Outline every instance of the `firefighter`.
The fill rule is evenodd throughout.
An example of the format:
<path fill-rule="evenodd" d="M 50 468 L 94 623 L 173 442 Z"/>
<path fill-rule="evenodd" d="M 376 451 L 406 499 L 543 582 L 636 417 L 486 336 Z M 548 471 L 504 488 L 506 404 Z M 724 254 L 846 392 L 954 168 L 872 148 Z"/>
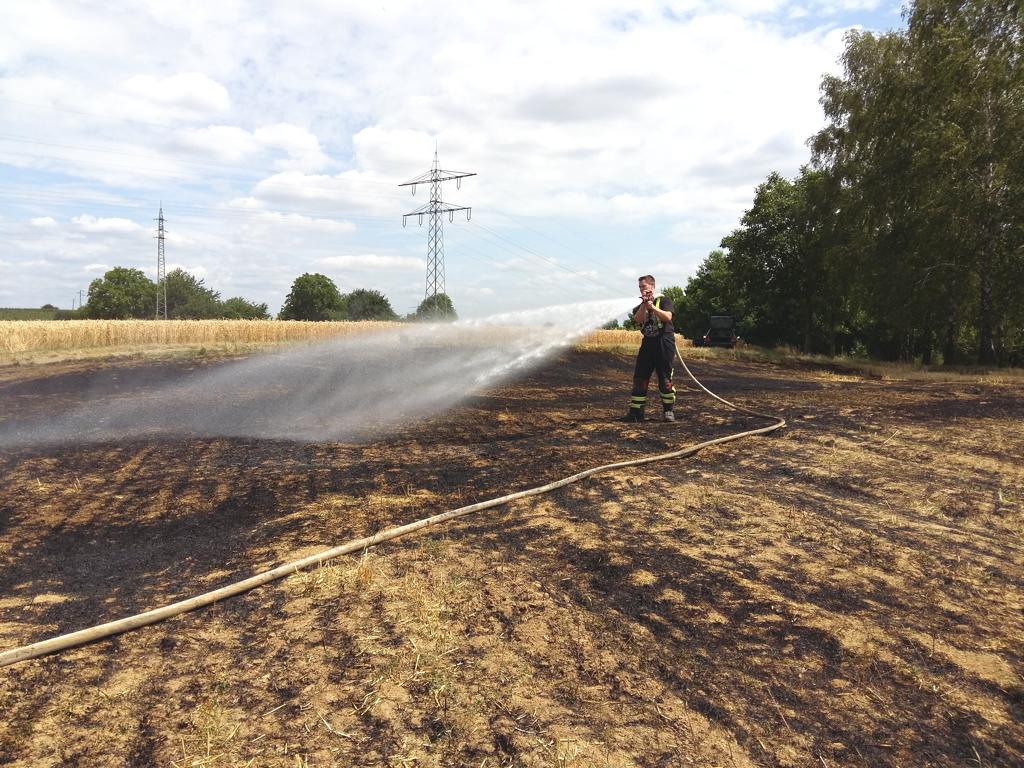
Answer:
<path fill-rule="evenodd" d="M 670 297 L 655 293 L 655 278 L 649 274 L 638 278 L 641 302 L 633 311 L 633 319 L 641 328 L 643 339 L 636 359 L 630 408 L 624 420 L 631 422 L 643 422 L 651 374 L 656 370 L 664 420 L 675 421 L 673 410 L 675 395 L 672 379 L 675 354 L 674 330 L 672 320 L 674 308 Z"/>

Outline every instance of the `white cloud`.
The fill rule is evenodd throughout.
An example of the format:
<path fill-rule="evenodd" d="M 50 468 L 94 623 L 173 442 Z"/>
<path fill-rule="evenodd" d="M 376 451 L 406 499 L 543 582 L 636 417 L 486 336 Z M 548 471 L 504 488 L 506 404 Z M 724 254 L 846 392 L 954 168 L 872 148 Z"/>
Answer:
<path fill-rule="evenodd" d="M 297 230 L 314 231 L 339 234 L 349 233 L 355 230 L 355 225 L 350 222 L 319 218 L 315 218 L 299 214 L 270 211 L 262 211 L 255 215 L 255 220 L 261 223 L 291 228 Z"/>
<path fill-rule="evenodd" d="M 317 264 L 339 268 L 392 269 L 414 269 L 419 270 L 425 268 L 425 261 L 418 258 L 392 255 L 362 254 L 360 255 L 343 255 L 326 257 L 317 260 Z"/>
<path fill-rule="evenodd" d="M 252 133 L 236 126 L 220 125 L 210 125 L 203 128 L 185 128 L 172 145 L 194 153 L 229 162 L 238 162 L 260 151 L 262 147 Z"/>
<path fill-rule="evenodd" d="M 259 210 L 265 208 L 266 204 L 254 197 L 240 197 L 234 198 L 225 203 L 223 207 L 247 210 Z"/>
<path fill-rule="evenodd" d="M 171 5 L 148 2 L 110 7 L 62 2 L 22 3 L 0 31 L 0 135 L 0 163 L 16 169 L 24 202 L 0 204 L 24 228 L 8 262 L 51 254 L 58 266 L 47 279 L 63 293 L 84 261 L 147 266 L 154 260 L 150 220 L 163 199 L 169 218 L 168 259 L 204 266 L 214 290 L 275 303 L 298 274 L 335 257 L 337 268 L 370 270 L 397 307 L 422 299 L 425 234 L 401 230 L 401 216 L 430 199 L 425 185 L 415 195 L 397 185 L 428 170 L 437 146 L 441 167 L 480 175 L 442 188 L 445 201 L 473 207 L 473 222 L 445 223 L 448 282 L 478 297 L 495 290 L 480 306 L 538 300 L 574 271 L 578 283 L 599 263 L 601 280 L 631 289 L 637 262 L 691 268 L 735 225 L 757 184 L 773 169 L 791 176 L 809 157 L 804 141 L 822 123 L 817 91 L 822 73 L 836 70 L 844 28 L 833 20 L 882 8 L 878 0 L 596 0 L 585 4 L 494 0 L 485 14 L 466 13 L 458 4 L 394 0 L 384 5 L 343 0 L 262 3 L 258 14 L 242 3 L 187 0 Z M 554 259 L 560 267 L 523 252 L 521 245 Z M 66 207 L 82 214 L 68 223 Z"/>
<path fill-rule="evenodd" d="M 383 180 L 393 183 L 402 183 L 419 175 L 420 171 L 411 169 L 429 170 L 429 166 L 435 147 L 434 139 L 428 132 L 411 127 L 391 128 L 375 123 L 360 130 L 351 138 L 358 171 L 370 179 Z"/>
<path fill-rule="evenodd" d="M 201 72 L 185 72 L 162 77 L 140 74 L 129 77 L 109 96 L 108 106 L 124 117 L 139 120 L 199 119 L 226 112 L 230 106 L 230 97 L 226 88 Z"/>
<path fill-rule="evenodd" d="M 103 17 L 84 6 L 78 7 L 49 2 L 18 3 L 16 12 L 11 8 L 0 31 L 0 66 L 6 69 L 15 67 L 33 56 L 44 57 L 61 53 L 72 59 L 100 50 L 115 51 L 122 32 L 117 25 L 107 25 Z"/>
<path fill-rule="evenodd" d="M 198 279 L 205 281 L 208 276 L 208 271 L 206 267 L 201 265 L 190 266 L 183 263 L 169 262 L 166 265 L 166 272 L 171 272 L 177 269 L 180 269 Z M 204 283 L 205 287 L 212 287 Z"/>
<path fill-rule="evenodd" d="M 232 163 L 237 163 L 250 158 L 271 165 L 270 155 L 278 155 L 272 162 L 273 166 L 281 170 L 304 171 L 315 171 L 331 164 L 330 158 L 324 153 L 317 137 L 305 129 L 284 122 L 250 131 L 232 125 L 211 125 L 200 128 L 186 127 L 170 145 L 170 149 L 178 149 L 194 153 L 197 157 Z"/>
<path fill-rule="evenodd" d="M 116 217 L 100 218 L 88 214 L 84 214 L 79 216 L 73 217 L 72 221 L 80 230 L 90 233 L 111 233 L 115 234 L 132 233 L 142 230 L 141 226 L 130 220 Z"/>
<path fill-rule="evenodd" d="M 656 75 L 626 77 L 613 75 L 603 80 L 575 82 L 540 87 L 523 99 L 517 106 L 517 113 L 526 119 L 558 123 L 574 123 L 621 119 L 620 105 L 624 102 L 630 103 L 632 108 L 670 96 L 675 90 L 669 82 Z"/>
<path fill-rule="evenodd" d="M 351 213 L 361 213 L 381 216 L 398 213 L 398 201 L 402 196 L 396 184 L 377 180 L 373 175 L 352 171 L 343 172 L 335 175 L 307 174 L 296 171 L 286 171 L 264 178 L 253 187 L 251 198 L 254 204 L 269 204 L 288 208 L 303 207 L 321 212 L 335 211 L 340 214 Z"/>
<path fill-rule="evenodd" d="M 278 159 L 275 163 L 277 167 L 285 170 L 314 171 L 331 164 L 329 158 L 323 152 L 317 137 L 305 129 L 286 123 L 279 123 L 272 126 L 258 128 L 253 134 L 254 138 L 265 146 L 284 150 L 288 154 L 287 158 Z"/>
<path fill-rule="evenodd" d="M 181 248 L 190 249 L 205 246 L 204 238 L 182 233 L 176 229 L 174 231 L 165 231 L 165 245 L 169 248 Z"/>
<path fill-rule="evenodd" d="M 817 4 L 819 9 L 830 13 L 843 12 L 848 12 L 877 9 L 881 4 L 880 0 L 820 0 Z M 891 4 L 898 12 L 900 8 L 900 4 Z"/>

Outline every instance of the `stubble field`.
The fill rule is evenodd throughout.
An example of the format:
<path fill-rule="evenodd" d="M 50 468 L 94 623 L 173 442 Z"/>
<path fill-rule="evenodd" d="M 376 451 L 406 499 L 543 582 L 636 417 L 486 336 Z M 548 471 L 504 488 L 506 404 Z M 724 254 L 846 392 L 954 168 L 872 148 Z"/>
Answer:
<path fill-rule="evenodd" d="M 602 474 L 548 495 L 515 502 L 300 574 L 215 606 L 99 643 L 0 669 L 0 764 L 16 766 L 815 766 L 1018 766 L 1024 762 L 1024 433 L 1024 399 L 1019 384 L 971 378 L 882 379 L 822 366 L 784 366 L 710 354 L 692 367 L 705 384 L 728 399 L 787 418 L 787 429 L 676 460 Z M 599 464 L 670 450 L 764 423 L 726 410 L 678 378 L 678 422 L 616 423 L 627 402 L 632 359 L 623 352 L 571 351 L 523 378 L 476 395 L 441 416 L 356 444 L 244 439 L 154 439 L 4 450 L 0 457 L 0 651 L 182 599 L 357 537 L 444 510 L 544 483 Z M 137 391 L 220 364 L 215 360 L 74 362 L 0 368 L 0 420 L 63 412 L 98 387 Z"/>

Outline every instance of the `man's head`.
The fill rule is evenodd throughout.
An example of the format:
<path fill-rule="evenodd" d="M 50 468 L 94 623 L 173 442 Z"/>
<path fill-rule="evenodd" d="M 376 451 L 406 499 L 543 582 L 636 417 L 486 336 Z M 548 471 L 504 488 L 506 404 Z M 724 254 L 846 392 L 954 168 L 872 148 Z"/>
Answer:
<path fill-rule="evenodd" d="M 643 275 L 638 280 L 641 296 L 648 297 L 654 294 L 655 286 L 655 278 L 650 275 Z"/>

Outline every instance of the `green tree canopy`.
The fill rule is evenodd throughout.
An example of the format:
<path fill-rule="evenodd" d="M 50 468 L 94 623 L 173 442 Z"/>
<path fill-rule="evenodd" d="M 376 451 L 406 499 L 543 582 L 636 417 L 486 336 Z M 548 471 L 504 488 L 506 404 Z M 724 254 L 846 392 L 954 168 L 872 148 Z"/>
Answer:
<path fill-rule="evenodd" d="M 685 301 L 685 291 L 679 286 L 671 285 L 660 289 L 657 291 L 672 300 L 673 309 L 673 326 L 676 333 L 682 334 L 682 330 L 677 324 L 681 309 Z"/>
<path fill-rule="evenodd" d="M 388 299 L 381 293 L 375 290 L 357 289 L 344 296 L 345 306 L 345 314 L 348 320 L 356 321 L 363 320 L 397 320 L 397 315 L 394 311 Z"/>
<path fill-rule="evenodd" d="M 842 74 L 823 78 L 821 102 L 828 122 L 812 139 L 813 165 L 791 180 L 773 173 L 758 189 L 738 228 L 721 240 L 724 251 L 712 252 L 687 284 L 676 327 L 696 337 L 711 314 L 733 314 L 745 338 L 764 345 L 788 344 L 809 351 L 863 351 L 882 358 L 932 360 L 933 350 L 942 349 L 944 362 L 972 359 L 984 364 L 1024 362 L 1024 182 L 1024 15 L 1018 2 L 982 0 L 915 0 L 906 9 L 907 29 L 881 35 L 855 30 L 847 35 Z"/>
<path fill-rule="evenodd" d="M 103 278 L 94 279 L 89 287 L 86 314 L 89 318 L 104 319 L 150 318 L 155 316 L 156 286 L 142 271 L 132 268 L 116 267 L 106 272 Z"/>
<path fill-rule="evenodd" d="M 208 319 L 222 316 L 222 307 L 219 293 L 204 286 L 204 279 L 199 279 L 179 268 L 174 270 L 166 275 L 167 314 L 169 319 Z"/>
<path fill-rule="evenodd" d="M 283 320 L 306 320 L 319 321 L 345 319 L 345 301 L 334 282 L 324 275 L 317 273 L 306 273 L 295 279 L 278 317 Z"/>
<path fill-rule="evenodd" d="M 657 291 L 671 300 L 674 308 L 673 321 L 678 308 L 684 299 L 684 290 L 679 286 L 671 285 L 660 289 Z"/>
<path fill-rule="evenodd" d="M 713 250 L 698 267 L 696 274 L 688 279 L 683 298 L 679 303 L 673 319 L 676 330 L 689 339 L 699 339 L 707 330 L 710 315 L 733 315 L 740 324 L 743 314 L 743 307 L 738 298 L 739 293 L 738 282 L 732 274 L 724 250 Z"/>
<path fill-rule="evenodd" d="M 752 208 L 745 212 L 740 227 L 722 240 L 722 246 L 728 249 L 726 257 L 729 275 L 734 282 L 737 304 L 742 304 L 744 327 L 747 338 L 763 345 L 790 344 L 812 352 L 820 333 L 821 316 L 825 303 L 831 298 L 823 288 L 829 284 L 824 275 L 826 211 L 828 206 L 824 201 L 828 187 L 823 172 L 804 168 L 796 179 L 791 181 L 774 172 L 757 188 Z"/>
<path fill-rule="evenodd" d="M 223 302 L 221 310 L 221 316 L 227 319 L 247 319 L 251 320 L 260 319 L 269 319 L 269 314 L 267 304 L 250 302 L 240 297 L 231 297 Z"/>
<path fill-rule="evenodd" d="M 413 319 L 429 321 L 448 321 L 457 319 L 457 315 L 452 301 L 446 293 L 439 293 L 425 298 L 416 309 Z"/>
<path fill-rule="evenodd" d="M 813 138 L 814 159 L 839 185 L 836 252 L 858 322 L 874 353 L 907 358 L 919 350 L 928 360 L 933 342 L 941 345 L 946 363 L 966 354 L 983 363 L 1008 360 L 1024 348 L 1024 294 L 1018 287 L 1024 279 L 1024 50 L 1024 16 L 1019 3 L 982 0 L 918 0 L 906 8 L 907 30 L 879 36 L 853 31 L 847 37 L 842 76 L 824 78 L 821 101 L 830 124 Z"/>

